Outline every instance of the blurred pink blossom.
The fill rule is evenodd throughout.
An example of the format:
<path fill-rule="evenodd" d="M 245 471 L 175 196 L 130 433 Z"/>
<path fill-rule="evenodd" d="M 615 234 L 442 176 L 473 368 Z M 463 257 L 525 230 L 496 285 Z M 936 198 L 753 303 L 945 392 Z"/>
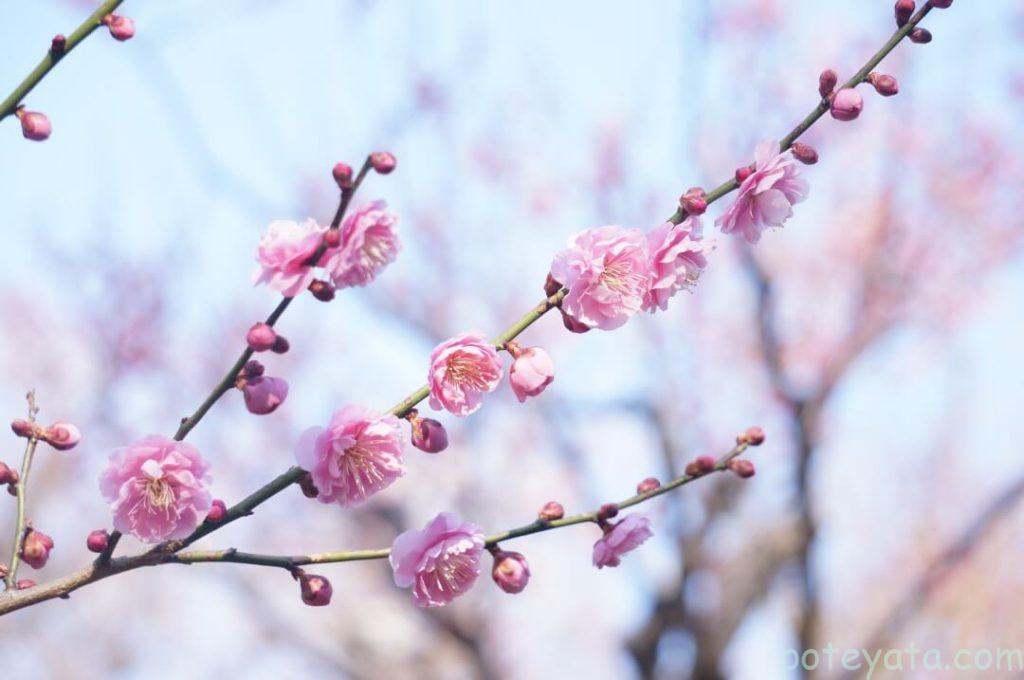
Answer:
<path fill-rule="evenodd" d="M 259 243 L 256 256 L 258 266 L 254 274 L 254 284 L 266 283 L 270 287 L 288 297 L 294 297 L 304 290 L 314 278 L 314 271 L 308 262 L 319 246 L 325 229 L 310 218 L 301 223 L 285 220 L 272 221 Z"/>
<path fill-rule="evenodd" d="M 606 566 L 615 567 L 620 564 L 622 556 L 638 547 L 653 535 L 650 525 L 649 517 L 641 513 L 635 513 L 625 517 L 611 526 L 602 537 L 593 546 L 593 565 L 599 569 Z"/>
<path fill-rule="evenodd" d="M 478 526 L 463 521 L 454 513 L 442 512 L 421 530 L 409 530 L 395 538 L 389 559 L 394 572 L 394 582 L 401 588 L 412 587 L 413 601 L 419 606 L 427 607 L 444 606 L 471 588 L 481 571 L 480 563 L 485 541 L 484 535 Z"/>

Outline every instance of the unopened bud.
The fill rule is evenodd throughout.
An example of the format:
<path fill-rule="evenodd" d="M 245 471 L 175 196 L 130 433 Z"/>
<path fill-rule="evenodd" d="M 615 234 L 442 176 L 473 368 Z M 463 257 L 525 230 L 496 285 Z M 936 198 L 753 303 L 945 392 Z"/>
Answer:
<path fill-rule="evenodd" d="M 325 233 L 323 239 L 325 247 L 334 248 L 339 246 L 341 242 L 340 230 L 337 228 L 330 228 Z"/>
<path fill-rule="evenodd" d="M 334 286 L 327 282 L 322 280 L 315 280 L 310 283 L 308 288 L 312 295 L 318 300 L 324 302 L 329 302 L 335 298 L 335 290 Z"/>
<path fill-rule="evenodd" d="M 36 586 L 36 582 L 32 579 L 19 579 L 15 584 L 15 590 L 23 590 L 31 588 Z"/>
<path fill-rule="evenodd" d="M 22 419 L 14 419 L 11 424 L 12 431 L 19 437 L 29 438 L 36 435 L 36 427 L 31 423 Z"/>
<path fill-rule="evenodd" d="M 733 459 L 728 464 L 729 469 L 741 478 L 749 478 L 754 476 L 756 472 L 754 465 L 751 461 L 744 459 Z"/>
<path fill-rule="evenodd" d="M 564 515 L 564 509 L 562 505 L 555 501 L 548 501 L 541 509 L 538 514 L 538 519 L 545 521 L 552 521 L 561 519 Z"/>
<path fill-rule="evenodd" d="M 860 114 L 863 108 L 863 99 L 859 92 L 853 88 L 843 88 L 834 94 L 832 98 L 830 111 L 833 118 L 842 121 L 851 121 L 857 118 Z"/>
<path fill-rule="evenodd" d="M 307 474 L 300 478 L 298 483 L 303 494 L 308 498 L 318 498 L 319 492 L 313 481 L 311 475 Z"/>
<path fill-rule="evenodd" d="M 242 373 L 243 376 L 248 379 L 259 377 L 263 375 L 265 369 L 261 362 L 254 360 L 250 360 L 243 366 Z"/>
<path fill-rule="evenodd" d="M 759 446 L 765 442 L 765 435 L 763 429 L 757 426 L 748 427 L 738 440 L 742 437 L 742 441 L 738 441 L 738 443 L 746 443 L 752 446 Z"/>
<path fill-rule="evenodd" d="M 613 518 L 618 515 L 619 509 L 615 503 L 606 503 L 601 505 L 597 513 L 597 520 L 600 522 Z"/>
<path fill-rule="evenodd" d="M 96 553 L 102 553 L 108 548 L 110 539 L 109 534 L 106 530 L 98 529 L 89 533 L 86 544 L 89 551 Z"/>
<path fill-rule="evenodd" d="M 34 141 L 44 141 L 51 135 L 52 129 L 51 123 L 45 114 L 39 112 L 29 111 L 19 109 L 15 114 L 19 119 L 21 124 L 23 136 L 27 139 Z"/>
<path fill-rule="evenodd" d="M 251 349 L 256 352 L 261 352 L 269 350 L 274 346 L 278 336 L 271 326 L 262 322 L 258 322 L 249 329 L 246 335 L 246 342 Z"/>
<path fill-rule="evenodd" d="M 307 575 L 303 573 L 299 578 L 300 582 L 301 598 L 304 603 L 311 606 L 324 606 L 329 604 L 333 593 L 332 587 L 328 579 L 322 576 L 316 575 Z"/>
<path fill-rule="evenodd" d="M 899 90 L 898 82 L 892 75 L 882 74 L 875 72 L 870 72 L 867 78 L 868 81 L 880 95 L 888 97 L 897 94 Z"/>
<path fill-rule="evenodd" d="M 66 37 L 62 34 L 56 34 L 51 41 L 50 52 L 55 57 L 59 57 L 63 55 L 66 49 Z"/>
<path fill-rule="evenodd" d="M 333 178 L 341 190 L 346 190 L 352 187 L 352 168 L 348 165 L 344 163 L 337 163 L 332 170 Z"/>
<path fill-rule="evenodd" d="M 74 424 L 67 422 L 58 422 L 43 430 L 40 437 L 54 448 L 61 451 L 73 449 L 81 441 L 81 435 L 79 430 Z"/>
<path fill-rule="evenodd" d="M 704 455 L 706 456 L 700 456 L 687 464 L 684 471 L 687 476 L 701 476 L 709 473 L 715 470 L 717 463 L 715 457 Z"/>
<path fill-rule="evenodd" d="M 745 166 L 736 169 L 734 174 L 737 182 L 741 184 L 753 174 L 753 168 L 749 166 Z"/>
<path fill-rule="evenodd" d="M 838 81 L 838 74 L 832 69 L 827 69 L 819 75 L 819 93 L 822 98 L 829 98 L 833 93 Z"/>
<path fill-rule="evenodd" d="M 277 335 L 273 345 L 270 349 L 273 353 L 280 354 L 286 353 L 290 348 L 290 343 L 283 335 Z"/>
<path fill-rule="evenodd" d="M 654 490 L 660 488 L 661 484 L 657 478 L 649 477 L 640 482 L 636 487 L 637 494 L 644 494 Z"/>
<path fill-rule="evenodd" d="M 922 44 L 926 44 L 931 42 L 933 36 L 929 30 L 922 28 L 915 28 L 909 35 L 910 40 L 915 43 Z"/>
<path fill-rule="evenodd" d="M 550 272 L 547 276 L 544 286 L 544 291 L 547 296 L 550 297 L 554 295 L 560 291 L 562 287 L 561 283 L 554 279 Z"/>
<path fill-rule="evenodd" d="M 812 165 L 818 162 L 818 153 L 813 147 L 801 142 L 794 142 L 791 147 L 793 157 L 804 164 Z"/>
<path fill-rule="evenodd" d="M 0 460 L 0 485 L 7 484 L 16 484 L 18 480 L 19 476 L 16 470 L 10 468 L 7 464 Z"/>
<path fill-rule="evenodd" d="M 45 534 L 34 529 L 28 529 L 22 541 L 21 558 L 25 563 L 35 569 L 40 569 L 45 565 L 54 546 L 52 538 Z"/>
<path fill-rule="evenodd" d="M 206 522 L 213 523 L 221 522 L 225 517 L 227 513 L 227 508 L 225 502 L 219 499 L 214 499 L 212 502 L 211 507 L 205 519 Z"/>
<path fill-rule="evenodd" d="M 702 214 L 706 211 L 707 207 L 706 195 L 703 189 L 699 187 L 693 187 L 686 191 L 680 198 L 680 205 L 689 215 L 698 216 Z"/>
<path fill-rule="evenodd" d="M 903 27 L 910 19 L 915 9 L 915 4 L 914 0 L 898 0 L 895 4 L 894 11 L 896 22 L 898 27 Z"/>
<path fill-rule="evenodd" d="M 125 16 L 110 14 L 103 19 L 103 23 L 107 25 L 111 35 L 118 41 L 126 41 L 133 37 L 135 33 L 135 28 L 133 20 Z"/>
<path fill-rule="evenodd" d="M 930 3 L 933 7 L 942 9 L 949 8 L 952 4 L 953 0 L 930 0 Z"/>
<path fill-rule="evenodd" d="M 396 159 L 394 155 L 389 152 L 383 151 L 372 153 L 370 157 L 371 165 L 376 172 L 383 175 L 391 173 L 396 168 Z"/>
<path fill-rule="evenodd" d="M 500 551 L 494 554 L 494 561 L 491 574 L 494 581 L 504 592 L 512 594 L 520 593 L 527 585 L 531 574 L 528 563 L 524 556 L 517 552 L 510 552 Z"/>
<path fill-rule="evenodd" d="M 448 445 L 448 435 L 443 425 L 435 419 L 414 416 L 410 421 L 412 430 L 411 439 L 413 446 L 427 453 L 438 453 L 446 449 Z"/>

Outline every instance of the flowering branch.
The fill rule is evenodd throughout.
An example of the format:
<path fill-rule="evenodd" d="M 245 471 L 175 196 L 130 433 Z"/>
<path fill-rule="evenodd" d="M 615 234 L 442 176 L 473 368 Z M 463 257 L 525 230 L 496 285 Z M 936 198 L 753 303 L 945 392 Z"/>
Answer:
<path fill-rule="evenodd" d="M 33 434 L 28 439 L 19 476 L 16 483 L 12 485 L 16 496 L 17 510 L 12 554 L 4 580 L 7 590 L 12 589 L 16 583 L 26 529 L 25 513 L 26 503 L 26 489 L 29 474 L 38 442 L 38 438 Z M 28 404 L 28 423 L 34 427 L 38 409 L 35 403 L 35 393 L 32 389 L 26 396 Z"/>

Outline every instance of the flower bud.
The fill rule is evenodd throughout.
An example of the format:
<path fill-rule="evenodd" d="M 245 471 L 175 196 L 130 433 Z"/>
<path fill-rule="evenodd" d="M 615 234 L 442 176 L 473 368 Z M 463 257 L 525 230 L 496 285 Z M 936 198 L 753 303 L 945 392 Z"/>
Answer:
<path fill-rule="evenodd" d="M 562 505 L 555 501 L 548 501 L 541 509 L 538 514 L 538 519 L 545 521 L 552 521 L 560 519 L 564 516 L 564 509 Z"/>
<path fill-rule="evenodd" d="M 8 494 L 15 497 L 18 495 L 17 481 L 7 484 L 7 490 Z"/>
<path fill-rule="evenodd" d="M 35 425 L 22 419 L 14 419 L 11 424 L 12 431 L 19 437 L 29 438 L 37 435 L 37 429 Z"/>
<path fill-rule="evenodd" d="M 110 14 L 103 18 L 103 22 L 107 25 L 111 35 L 118 41 L 126 41 L 133 37 L 135 33 L 135 27 L 132 19 L 121 15 Z"/>
<path fill-rule="evenodd" d="M 568 331 L 575 333 L 585 333 L 592 329 L 585 324 L 574 319 L 562 311 L 562 318 L 563 324 Z"/>
<path fill-rule="evenodd" d="M 531 347 L 521 350 L 509 350 L 515 358 L 509 370 L 509 381 L 518 400 L 522 403 L 529 397 L 538 396 L 554 379 L 554 368 L 552 359 L 546 351 L 539 347 Z M 518 346 L 513 343 L 509 343 L 510 348 Z"/>
<path fill-rule="evenodd" d="M 812 165 L 818 162 L 818 156 L 817 152 L 813 147 L 801 142 L 794 142 L 790 148 L 794 157 L 803 164 Z"/>
<path fill-rule="evenodd" d="M 245 385 L 242 389 L 246 407 L 252 414 L 263 415 L 269 414 L 277 409 L 286 398 L 288 393 L 288 383 L 282 378 L 261 376 L 247 380 Z"/>
<path fill-rule="evenodd" d="M 206 522 L 215 523 L 221 522 L 225 517 L 227 513 L 226 505 L 224 501 L 219 499 L 214 499 L 212 502 L 211 507 L 205 519 Z"/>
<path fill-rule="evenodd" d="M 43 113 L 30 111 L 18 110 L 16 114 L 20 121 L 24 138 L 34 141 L 42 141 L 47 139 L 53 130 L 50 121 Z"/>
<path fill-rule="evenodd" d="M 680 206 L 685 210 L 688 215 L 698 216 L 704 213 L 707 208 L 706 196 L 704 190 L 699 187 L 693 187 L 686 191 L 680 198 Z"/>
<path fill-rule="evenodd" d="M 737 182 L 741 184 L 753 173 L 753 168 L 749 166 L 745 166 L 736 169 L 734 174 Z"/>
<path fill-rule="evenodd" d="M 9 572 L 9 569 L 6 564 L 0 563 L 0 579 L 6 579 Z"/>
<path fill-rule="evenodd" d="M 278 336 L 271 326 L 262 322 L 258 322 L 249 329 L 246 335 L 246 342 L 251 349 L 256 352 L 261 352 L 269 350 L 274 346 Z"/>
<path fill-rule="evenodd" d="M 897 94 L 899 90 L 898 82 L 892 75 L 882 74 L 875 72 L 870 72 L 867 78 L 868 81 L 880 95 L 888 97 Z"/>
<path fill-rule="evenodd" d="M 89 533 L 86 544 L 89 551 L 96 553 L 102 553 L 108 548 L 110 538 L 108 532 L 102 529 L 98 529 Z"/>
<path fill-rule="evenodd" d="M 307 575 L 304 573 L 299 576 L 302 601 L 306 604 L 312 606 L 324 606 L 329 604 L 332 596 L 332 587 L 328 579 L 322 576 L 316 575 Z"/>
<path fill-rule="evenodd" d="M 648 477 L 641 481 L 636 488 L 637 494 L 644 494 L 662 487 L 660 481 L 656 478 L 652 477 Z"/>
<path fill-rule="evenodd" d="M 930 4 L 934 7 L 943 9 L 948 8 L 952 5 L 953 0 L 930 0 Z"/>
<path fill-rule="evenodd" d="M 827 69 L 819 75 L 819 93 L 822 98 L 829 98 L 833 93 L 835 88 L 838 83 L 838 74 L 832 69 Z"/>
<path fill-rule="evenodd" d="M 695 477 L 707 474 L 715 470 L 717 463 L 714 457 L 705 455 L 706 456 L 700 456 L 687 464 L 684 471 L 687 476 Z"/>
<path fill-rule="evenodd" d="M 547 297 L 551 297 L 560 291 L 563 285 L 552 277 L 550 273 L 547 276 L 544 286 L 544 291 Z"/>
<path fill-rule="evenodd" d="M 894 11 L 896 22 L 898 27 L 904 26 L 910 19 L 915 9 L 915 4 L 914 0 L 898 0 L 895 4 Z"/>
<path fill-rule="evenodd" d="M 315 280 L 310 283 L 308 288 L 312 295 L 318 300 L 324 302 L 329 302 L 335 298 L 335 290 L 334 286 L 323 280 Z"/>
<path fill-rule="evenodd" d="M 765 440 L 765 435 L 762 428 L 757 426 L 753 426 L 748 428 L 742 435 L 743 441 L 752 446 L 760 446 Z"/>
<path fill-rule="evenodd" d="M 370 157 L 371 165 L 376 172 L 383 175 L 387 175 L 395 169 L 397 161 L 395 157 L 392 153 L 384 151 L 372 153 Z"/>
<path fill-rule="evenodd" d="M 345 190 L 352 188 L 352 168 L 348 165 L 344 163 L 337 163 L 332 170 L 332 174 L 335 181 L 340 189 Z"/>
<path fill-rule="evenodd" d="M 844 88 L 835 93 L 832 98 L 831 105 L 831 114 L 834 119 L 842 121 L 851 121 L 857 118 L 860 114 L 863 108 L 863 100 L 859 92 L 852 88 Z"/>
<path fill-rule="evenodd" d="M 323 239 L 324 245 L 328 248 L 335 248 L 339 246 L 341 242 L 340 228 L 329 228 L 325 233 Z"/>
<path fill-rule="evenodd" d="M 66 37 L 62 34 L 58 34 L 52 37 L 50 51 L 55 58 L 58 58 L 63 55 L 66 49 Z"/>
<path fill-rule="evenodd" d="M 27 564 L 35 569 L 40 569 L 45 565 L 54 546 L 54 542 L 49 536 L 34 529 L 28 529 L 23 539 L 21 551 L 21 559 Z"/>
<path fill-rule="evenodd" d="M 910 40 L 915 43 L 922 44 L 926 44 L 932 42 L 932 36 L 931 32 L 923 28 L 914 28 L 909 35 Z"/>
<path fill-rule="evenodd" d="M 19 579 L 15 584 L 15 590 L 23 590 L 31 588 L 36 586 L 36 582 L 32 579 Z"/>
<path fill-rule="evenodd" d="M 613 518 L 618 515 L 619 509 L 615 503 L 606 503 L 601 505 L 597 513 L 597 520 L 600 522 Z"/>
<path fill-rule="evenodd" d="M 19 476 L 16 470 L 10 468 L 7 464 L 0 460 L 0 485 L 7 484 L 16 484 L 18 480 Z"/>
<path fill-rule="evenodd" d="M 308 498 L 318 498 L 319 492 L 312 479 L 311 475 L 307 473 L 300 479 L 298 483 L 304 496 Z"/>
<path fill-rule="evenodd" d="M 270 349 L 273 353 L 280 354 L 286 353 L 290 348 L 290 344 L 286 338 L 278 334 L 273 345 Z"/>
<path fill-rule="evenodd" d="M 249 360 L 243 367 L 242 372 L 242 376 L 247 379 L 256 378 L 262 376 L 264 373 L 264 367 L 261 362 L 254 360 Z"/>
<path fill-rule="evenodd" d="M 417 448 L 428 453 L 438 453 L 446 449 L 448 445 L 448 436 L 444 427 L 439 421 L 429 418 L 422 418 L 417 416 L 410 420 L 412 433 L 411 438 L 412 444 Z"/>
<path fill-rule="evenodd" d="M 74 424 L 64 421 L 55 423 L 43 431 L 40 437 L 54 448 L 61 451 L 73 449 L 81 441 L 81 435 L 79 430 Z"/>
<path fill-rule="evenodd" d="M 512 594 L 520 593 L 527 585 L 531 574 L 527 560 L 521 553 L 500 551 L 494 554 L 494 561 L 491 574 L 494 581 L 504 592 Z"/>
<path fill-rule="evenodd" d="M 756 471 L 753 463 L 749 460 L 736 458 L 730 461 L 728 464 L 729 469 L 741 478 L 749 478 L 754 476 Z"/>

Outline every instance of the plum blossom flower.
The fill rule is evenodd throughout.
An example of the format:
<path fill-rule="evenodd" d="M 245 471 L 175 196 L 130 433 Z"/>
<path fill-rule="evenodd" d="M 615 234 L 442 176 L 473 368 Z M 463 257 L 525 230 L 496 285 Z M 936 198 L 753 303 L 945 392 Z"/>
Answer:
<path fill-rule="evenodd" d="M 211 496 L 207 489 L 210 479 L 208 473 L 209 466 L 193 445 L 158 435 L 150 435 L 130 445 L 114 451 L 99 478 L 100 490 L 112 510 L 114 527 L 124 533 L 129 533 L 142 541 L 152 543 L 183 538 L 192 532 L 203 521 L 211 507 Z"/>
<path fill-rule="evenodd" d="M 604 226 L 580 232 L 570 240 L 569 247 L 555 255 L 550 272 L 553 279 L 568 289 L 561 306 L 563 313 L 579 324 L 609 330 L 620 327 L 641 309 L 651 281 L 644 235 L 639 230 L 623 228 L 619 226 Z"/>
<path fill-rule="evenodd" d="M 613 567 L 619 566 L 622 556 L 638 547 L 653 535 L 650 525 L 649 517 L 641 513 L 636 513 L 627 516 L 605 530 L 605 534 L 593 546 L 593 565 L 599 569 L 606 566 Z"/>
<path fill-rule="evenodd" d="M 321 264 L 329 273 L 334 284 L 337 289 L 355 286 L 364 286 L 372 281 L 384 267 L 394 261 L 401 247 L 397 228 L 398 218 L 386 210 L 386 202 L 375 201 L 360 207 L 346 217 L 341 226 L 341 246 L 330 251 L 321 260 Z"/>
<path fill-rule="evenodd" d="M 318 492 L 317 498 L 324 503 L 336 503 L 345 507 L 359 504 L 391 484 L 405 473 L 402 458 L 404 444 L 399 421 L 393 414 L 382 414 L 371 409 L 355 405 L 347 405 L 333 414 L 327 427 L 313 427 L 303 432 L 295 452 L 297 463 L 311 475 L 312 481 Z"/>
<path fill-rule="evenodd" d="M 457 416 L 466 416 L 478 410 L 481 405 L 483 394 L 491 392 L 498 386 L 503 375 L 502 362 L 495 348 L 482 333 L 471 332 L 459 335 L 438 345 L 431 353 L 428 380 L 430 391 L 430 406 L 436 410 L 445 409 Z"/>
<path fill-rule="evenodd" d="M 667 309 L 668 302 L 679 290 L 691 288 L 707 264 L 705 254 L 709 247 L 701 240 L 702 230 L 700 221 L 692 216 L 676 226 L 667 221 L 647 233 L 647 241 L 650 258 L 651 284 L 644 299 L 643 310 L 653 312 L 659 309 L 663 310 Z"/>
<path fill-rule="evenodd" d="M 554 379 L 554 365 L 550 356 L 542 347 L 530 347 L 520 350 L 515 343 L 509 343 L 509 349 L 515 358 L 509 370 L 509 381 L 518 400 L 523 403 L 527 398 L 539 395 Z"/>
<path fill-rule="evenodd" d="M 282 404 L 287 397 L 289 388 L 287 381 L 281 378 L 266 376 L 257 376 L 247 379 L 242 390 L 245 404 L 248 411 L 257 415 L 264 415 L 272 413 Z"/>
<path fill-rule="evenodd" d="M 396 537 L 391 549 L 389 560 L 394 572 L 394 581 L 399 588 L 412 587 L 413 602 L 422 607 L 444 606 L 471 588 L 481 571 L 481 556 L 486 542 L 480 527 L 463 521 L 454 513 L 442 512 L 421 530 L 409 530 Z"/>
<path fill-rule="evenodd" d="M 521 553 L 501 551 L 494 555 L 494 560 L 492 568 L 492 579 L 505 593 L 516 594 L 522 592 L 527 585 L 531 574 L 527 560 Z"/>
<path fill-rule="evenodd" d="M 272 221 L 259 243 L 256 255 L 258 266 L 254 274 L 254 284 L 264 283 L 288 297 L 294 297 L 304 290 L 314 278 L 314 271 L 309 262 L 321 243 L 325 229 L 310 218 L 301 223 L 285 220 Z"/>
<path fill-rule="evenodd" d="M 781 226 L 793 213 L 791 206 L 806 199 L 808 191 L 808 183 L 799 176 L 799 167 L 789 152 L 778 153 L 779 144 L 773 140 L 764 140 L 755 149 L 755 168 L 741 183 L 737 199 L 715 222 L 722 232 L 728 234 L 737 233 L 751 243 L 757 243 L 766 228 Z"/>
<path fill-rule="evenodd" d="M 23 539 L 21 550 L 21 559 L 27 564 L 35 569 L 40 569 L 45 565 L 54 546 L 54 542 L 51 537 L 41 532 L 34 529 L 28 529 Z"/>

